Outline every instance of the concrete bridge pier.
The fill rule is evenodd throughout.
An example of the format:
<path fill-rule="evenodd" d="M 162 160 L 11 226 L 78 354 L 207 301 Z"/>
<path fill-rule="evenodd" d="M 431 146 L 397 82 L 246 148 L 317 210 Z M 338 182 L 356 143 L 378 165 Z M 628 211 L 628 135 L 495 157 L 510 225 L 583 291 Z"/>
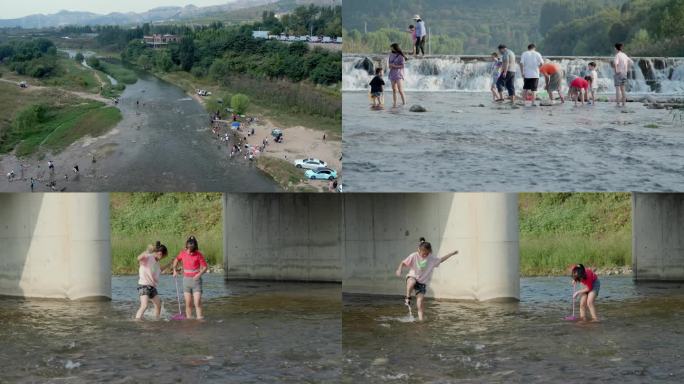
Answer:
<path fill-rule="evenodd" d="M 111 255 L 109 213 L 109 195 L 105 193 L 14 193 L 0 195 L 0 271 L 0 295 L 68 299 L 102 299 L 111 297 Z"/>
<path fill-rule="evenodd" d="M 350 293 L 404 295 L 405 280 L 394 275 L 396 269 L 401 260 L 417 249 L 419 238 L 424 236 L 433 246 L 433 253 L 441 256 L 454 250 L 459 250 L 459 254 L 451 258 L 434 271 L 432 281 L 428 287 L 428 296 L 439 298 L 472 300 L 519 299 L 519 254 L 517 194 L 476 193 L 437 193 L 431 194 L 352 194 L 344 196 L 345 248 L 343 291 Z"/>
<path fill-rule="evenodd" d="M 633 227 L 632 245 L 633 280 L 638 281 L 684 281 L 684 194 L 633 193 L 632 198 L 632 213 Z"/>
<path fill-rule="evenodd" d="M 344 255 L 342 209 L 340 195 L 328 194 L 278 194 L 236 194 L 228 193 L 223 195 L 224 217 L 224 266 L 227 279 L 278 280 L 330 282 L 341 282 L 341 261 Z"/>

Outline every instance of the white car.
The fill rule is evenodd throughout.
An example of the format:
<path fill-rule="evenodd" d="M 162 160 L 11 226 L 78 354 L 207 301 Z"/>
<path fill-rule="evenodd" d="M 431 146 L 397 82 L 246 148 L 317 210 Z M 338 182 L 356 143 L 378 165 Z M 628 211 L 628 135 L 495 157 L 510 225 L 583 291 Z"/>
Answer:
<path fill-rule="evenodd" d="M 295 160 L 294 163 L 295 166 L 300 169 L 310 169 L 315 170 L 320 168 L 327 167 L 327 163 L 321 160 L 313 158 L 306 158 L 308 159 L 303 159 Z"/>
<path fill-rule="evenodd" d="M 326 36 L 324 36 L 322 40 L 323 43 L 331 43 L 332 41 L 332 39 L 330 37 Z"/>
<path fill-rule="evenodd" d="M 309 41 L 309 42 L 316 43 L 320 42 L 321 40 L 319 36 L 310 36 Z"/>
<path fill-rule="evenodd" d="M 335 41 L 338 44 L 342 44 L 343 42 L 343 38 L 341 37 L 337 37 Z"/>
<path fill-rule="evenodd" d="M 288 41 L 296 41 L 298 40 L 296 36 L 289 36 L 288 39 Z"/>

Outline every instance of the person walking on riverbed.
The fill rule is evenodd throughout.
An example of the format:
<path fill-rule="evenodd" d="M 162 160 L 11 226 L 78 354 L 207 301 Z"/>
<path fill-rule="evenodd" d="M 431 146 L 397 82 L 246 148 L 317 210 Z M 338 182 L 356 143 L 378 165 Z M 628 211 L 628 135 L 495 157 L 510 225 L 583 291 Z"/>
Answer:
<path fill-rule="evenodd" d="M 396 276 L 401 277 L 403 267 L 407 267 L 409 271 L 406 276 L 406 288 L 405 305 L 410 306 L 410 298 L 411 292 L 415 290 L 419 321 L 424 320 L 424 299 L 427 289 L 427 285 L 431 279 L 433 270 L 441 265 L 445 261 L 459 252 L 457 251 L 452 252 L 440 258 L 432 254 L 431 244 L 421 237 L 417 252 L 413 253 L 404 259 L 399 265 L 396 271 Z"/>
<path fill-rule="evenodd" d="M 399 93 L 402 101 L 402 105 L 406 105 L 406 100 L 403 88 L 403 81 L 404 79 L 403 72 L 407 58 L 397 43 L 393 43 L 391 46 L 391 52 L 388 59 L 388 65 L 390 69 L 389 74 L 389 79 L 391 83 L 393 92 L 393 107 L 397 108 L 397 93 Z"/>
<path fill-rule="evenodd" d="M 425 46 L 427 39 L 427 30 L 424 22 L 419 15 L 415 15 L 412 19 L 416 22 L 415 29 L 415 33 L 416 37 L 415 44 L 415 55 L 419 55 L 425 56 Z"/>
<path fill-rule="evenodd" d="M 531 105 L 536 107 L 536 91 L 537 91 L 540 74 L 540 68 L 544 63 L 542 56 L 538 51 L 537 53 L 535 44 L 530 44 L 527 51 L 522 54 L 520 58 L 520 66 L 524 81 L 523 90 L 523 100 L 531 99 Z"/>
<path fill-rule="evenodd" d="M 150 245 L 145 252 L 141 253 L 137 258 L 139 265 L 139 273 L 138 290 L 140 298 L 140 305 L 135 318 L 141 321 L 150 301 L 154 304 L 155 310 L 155 319 L 159 320 L 161 311 L 161 301 L 157 289 L 161 269 L 159 262 L 162 258 L 166 257 L 168 253 L 166 246 L 157 241 L 155 245 Z"/>
<path fill-rule="evenodd" d="M 573 287 L 575 287 L 578 282 L 584 285 L 586 287 L 573 293 L 573 300 L 575 300 L 577 296 L 580 296 L 580 320 L 587 321 L 585 308 L 588 308 L 592 318 L 591 322 L 599 322 L 594 302 L 600 291 L 600 281 L 595 273 L 590 268 L 586 268 L 581 264 L 573 266 L 572 271 Z"/>
<path fill-rule="evenodd" d="M 616 55 L 613 63 L 612 63 L 615 71 L 614 80 L 614 84 L 616 88 L 616 103 L 619 108 L 621 102 L 623 107 L 626 106 L 626 93 L 625 89 L 628 77 L 627 77 L 630 67 L 634 65 L 633 60 L 628 57 L 623 51 L 624 44 L 620 43 L 615 43 Z"/>
<path fill-rule="evenodd" d="M 183 288 L 186 311 L 186 316 L 188 319 L 192 318 L 192 303 L 194 302 L 197 320 L 203 320 L 203 315 L 201 298 L 202 294 L 202 275 L 207 271 L 208 266 L 203 254 L 199 250 L 197 239 L 193 235 L 187 239 L 185 249 L 180 252 L 173 262 L 173 275 L 177 277 L 177 264 L 182 262 L 183 270 Z"/>
<path fill-rule="evenodd" d="M 502 94 L 503 88 L 498 85 L 498 80 L 501 75 L 502 62 L 497 52 L 493 52 L 491 55 L 492 61 L 490 68 L 490 72 L 492 75 L 492 82 L 490 87 L 493 97 L 493 101 L 503 101 L 503 97 Z"/>
<path fill-rule="evenodd" d="M 515 53 L 509 49 L 503 43 L 498 46 L 499 53 L 501 54 L 502 62 L 501 76 L 500 76 L 497 84 L 501 89 L 506 88 L 512 105 L 515 101 L 515 82 L 516 68 Z"/>

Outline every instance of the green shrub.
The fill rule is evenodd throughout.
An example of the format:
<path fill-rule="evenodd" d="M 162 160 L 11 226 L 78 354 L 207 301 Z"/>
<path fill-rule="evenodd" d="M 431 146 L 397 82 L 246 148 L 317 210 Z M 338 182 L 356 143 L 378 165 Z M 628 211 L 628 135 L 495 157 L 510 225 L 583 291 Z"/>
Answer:
<path fill-rule="evenodd" d="M 235 94 L 231 99 L 231 107 L 237 114 L 242 115 L 246 113 L 248 107 L 250 102 L 249 97 L 243 94 Z"/>

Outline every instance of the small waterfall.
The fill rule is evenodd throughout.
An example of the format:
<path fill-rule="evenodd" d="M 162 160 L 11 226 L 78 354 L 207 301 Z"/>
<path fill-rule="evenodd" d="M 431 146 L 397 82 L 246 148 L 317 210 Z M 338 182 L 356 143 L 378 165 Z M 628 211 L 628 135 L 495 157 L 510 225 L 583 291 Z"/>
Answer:
<path fill-rule="evenodd" d="M 404 72 L 404 88 L 409 91 L 424 91 L 437 92 L 441 91 L 488 92 L 491 84 L 491 62 L 488 56 L 435 56 L 408 60 Z M 667 95 L 684 95 L 684 58 L 633 58 L 635 65 L 629 76 L 627 88 L 630 93 L 645 94 L 653 93 Z M 358 91 L 366 89 L 376 66 L 383 66 L 387 78 L 388 71 L 386 57 L 375 55 L 368 56 L 354 55 L 343 55 L 343 91 Z M 585 74 L 588 62 L 593 61 L 597 63 L 599 93 L 614 93 L 613 79 L 614 71 L 611 66 L 612 57 L 583 58 L 579 57 L 549 57 L 555 62 L 559 63 L 565 72 L 564 92 L 566 92 L 568 80 Z M 516 88 L 522 90 L 523 80 L 517 69 Z M 386 78 L 387 87 L 389 91 L 389 82 Z"/>

